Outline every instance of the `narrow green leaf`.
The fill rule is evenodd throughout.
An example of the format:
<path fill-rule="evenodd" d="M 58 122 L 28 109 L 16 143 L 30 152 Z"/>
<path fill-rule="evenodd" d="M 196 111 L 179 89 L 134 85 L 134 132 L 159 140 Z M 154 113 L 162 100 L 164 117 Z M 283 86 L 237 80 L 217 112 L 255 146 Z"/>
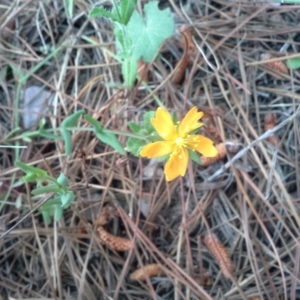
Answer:
<path fill-rule="evenodd" d="M 118 20 L 117 16 L 113 13 L 107 10 L 103 7 L 95 7 L 90 11 L 89 16 L 90 18 L 99 17 L 104 17 L 111 20 L 112 21 L 118 21 Z"/>
<path fill-rule="evenodd" d="M 300 68 L 300 57 L 295 57 L 297 58 L 292 58 L 287 60 L 286 63 L 286 64 L 288 68 L 293 70 L 298 69 Z"/>
<path fill-rule="evenodd" d="M 59 205 L 58 204 L 53 207 L 54 209 L 54 217 L 56 221 L 58 221 L 62 219 L 63 215 L 63 208 Z"/>
<path fill-rule="evenodd" d="M 40 178 L 44 178 L 47 177 L 47 172 L 39 168 L 37 168 L 30 166 L 16 160 L 15 165 L 18 167 L 23 171 L 26 173 L 34 174 L 38 177 Z"/>
<path fill-rule="evenodd" d="M 198 153 L 197 152 L 190 149 L 188 149 L 189 156 L 192 160 L 193 161 L 197 163 L 198 164 L 202 163 L 201 162 L 201 159 Z"/>
<path fill-rule="evenodd" d="M 122 63 L 122 73 L 125 83 L 126 87 L 131 88 L 134 84 L 137 77 L 138 68 L 136 59 L 132 57 L 128 57 L 127 59 L 126 57 Z"/>
<path fill-rule="evenodd" d="M 122 24 L 126 25 L 130 19 L 133 13 L 137 3 L 137 0 L 121 0 L 120 8 L 121 14 Z"/>
<path fill-rule="evenodd" d="M 57 193 L 62 192 L 62 189 L 57 185 L 56 185 L 50 184 L 52 185 L 43 186 L 32 190 L 31 193 L 34 195 L 38 195 L 48 193 L 52 193 L 50 192 Z"/>
<path fill-rule="evenodd" d="M 98 121 L 96 120 L 91 116 L 87 114 L 85 114 L 84 117 L 84 119 L 94 127 L 94 132 L 102 132 L 103 128 L 102 124 Z"/>
<path fill-rule="evenodd" d="M 110 146 L 123 155 L 126 153 L 124 149 L 116 137 L 113 133 L 104 130 L 101 132 L 95 133 L 95 134 L 99 140 L 100 140 L 104 143 Z"/>
<path fill-rule="evenodd" d="M 65 6 L 67 13 L 68 17 L 71 18 L 73 17 L 73 15 L 74 1 L 72 0 L 64 0 Z"/>
<path fill-rule="evenodd" d="M 78 120 L 82 114 L 84 114 L 85 111 L 84 110 L 80 110 L 65 118 L 61 124 L 61 127 L 64 128 L 71 128 L 76 126 L 78 121 Z"/>
<path fill-rule="evenodd" d="M 68 128 L 71 128 L 76 126 L 79 118 L 84 112 L 84 110 L 80 110 L 65 118 L 63 122 L 61 124 L 61 128 L 60 128 L 63 138 L 65 142 L 65 152 L 67 156 L 71 154 L 72 152 L 72 143 L 71 134 Z"/>
<path fill-rule="evenodd" d="M 51 223 L 51 217 L 49 211 L 45 210 L 41 210 L 43 209 L 39 210 L 41 211 L 44 223 L 48 225 Z"/>

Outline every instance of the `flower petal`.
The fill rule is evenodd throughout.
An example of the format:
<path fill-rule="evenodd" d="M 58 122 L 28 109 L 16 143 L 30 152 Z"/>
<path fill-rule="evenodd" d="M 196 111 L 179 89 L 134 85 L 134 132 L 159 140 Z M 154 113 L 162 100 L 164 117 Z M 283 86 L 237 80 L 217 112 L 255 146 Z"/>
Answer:
<path fill-rule="evenodd" d="M 173 121 L 171 114 L 168 111 L 161 107 L 159 107 L 156 111 L 156 113 L 155 118 L 151 118 L 151 122 L 157 132 L 160 136 L 162 138 L 165 140 L 175 140 L 178 136 L 176 130 L 176 126 Z"/>
<path fill-rule="evenodd" d="M 180 137 L 184 137 L 189 133 L 194 130 L 203 126 L 203 123 L 199 123 L 198 120 L 203 117 L 203 112 L 199 112 L 197 111 L 197 107 L 194 106 L 194 107 L 190 109 L 183 119 L 179 125 L 178 129 L 178 133 Z"/>
<path fill-rule="evenodd" d="M 203 155 L 203 156 L 208 157 L 214 157 L 218 155 L 218 152 L 216 148 L 213 144 L 213 141 L 201 135 L 190 135 L 189 137 L 185 139 L 185 145 L 189 148 L 193 150 L 195 150 Z"/>
<path fill-rule="evenodd" d="M 183 147 L 178 147 L 171 155 L 165 166 L 164 171 L 166 178 L 167 181 L 171 181 L 179 176 L 184 176 L 186 172 L 188 163 L 188 158 L 189 158 L 187 149 Z"/>
<path fill-rule="evenodd" d="M 172 153 L 175 147 L 175 143 L 174 142 L 164 141 L 157 141 L 159 142 L 155 142 L 148 144 L 145 146 L 143 148 L 140 152 L 140 156 L 143 157 L 154 158 L 159 157 Z"/>

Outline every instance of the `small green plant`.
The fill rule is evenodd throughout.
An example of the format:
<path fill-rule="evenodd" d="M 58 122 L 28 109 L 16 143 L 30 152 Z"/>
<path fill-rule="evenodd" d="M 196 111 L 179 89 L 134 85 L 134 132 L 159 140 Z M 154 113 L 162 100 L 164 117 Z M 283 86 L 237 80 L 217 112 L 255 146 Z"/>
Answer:
<path fill-rule="evenodd" d="M 89 15 L 91 17 L 104 17 L 110 20 L 114 25 L 114 32 L 116 40 L 117 58 L 122 63 L 122 74 L 127 88 L 132 88 L 137 77 L 138 68 L 137 65 L 138 60 L 142 60 L 147 63 L 151 62 L 157 53 L 162 43 L 174 33 L 175 26 L 172 18 L 171 18 L 169 9 L 159 10 L 157 1 L 151 1 L 144 6 L 144 17 L 137 11 L 135 10 L 136 4 L 136 0 L 121 0 L 120 4 L 116 4 L 115 1 L 111 11 L 106 10 L 104 7 L 96 7 L 92 9 Z"/>
<path fill-rule="evenodd" d="M 27 174 L 20 181 L 29 183 L 36 182 L 36 188 L 31 191 L 32 195 L 35 196 L 52 193 L 53 195 L 46 203 L 42 205 L 39 209 L 42 214 L 45 223 L 49 224 L 51 221 L 51 217 L 54 216 L 56 220 L 60 220 L 62 217 L 64 209 L 68 208 L 71 203 L 75 200 L 75 195 L 71 189 L 69 188 L 66 176 L 62 173 L 56 178 L 48 175 L 47 172 L 39 168 L 32 167 L 21 162 L 14 163 L 23 171 Z"/>

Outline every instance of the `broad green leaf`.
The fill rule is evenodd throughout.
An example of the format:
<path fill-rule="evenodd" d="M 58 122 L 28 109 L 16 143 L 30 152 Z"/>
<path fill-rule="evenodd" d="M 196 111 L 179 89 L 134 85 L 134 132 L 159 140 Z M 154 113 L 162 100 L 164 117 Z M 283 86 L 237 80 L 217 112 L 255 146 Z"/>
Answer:
<path fill-rule="evenodd" d="M 104 17 L 110 19 L 112 21 L 119 21 L 119 20 L 116 14 L 107 10 L 103 7 L 95 7 L 90 11 L 89 16 L 89 17 L 93 18 L 94 17 Z"/>
<path fill-rule="evenodd" d="M 60 128 L 63 138 L 65 142 L 65 151 L 66 155 L 70 155 L 72 151 L 72 143 L 71 134 L 69 130 L 69 128 L 75 127 L 77 124 L 78 120 L 80 117 L 84 112 L 84 110 L 80 110 L 65 118 L 63 122 L 61 124 L 61 128 Z"/>
<path fill-rule="evenodd" d="M 132 53 L 132 57 L 136 60 L 142 59 L 146 62 L 150 62 L 158 52 L 159 48 L 164 41 L 166 39 L 173 35 L 175 28 L 174 22 L 171 17 L 169 9 L 161 10 L 158 9 L 158 1 L 148 2 L 144 7 L 145 19 L 136 11 L 134 11 L 126 27 L 127 31 L 128 37 L 133 43 Z"/>
<path fill-rule="evenodd" d="M 122 73 L 125 83 L 126 86 L 128 87 L 132 87 L 137 77 L 138 68 L 137 63 L 137 62 L 134 58 L 130 57 L 124 60 L 122 64 Z"/>
<path fill-rule="evenodd" d="M 127 139 L 126 146 L 126 150 L 136 156 L 139 156 L 139 154 L 142 149 L 147 143 L 147 141 L 140 139 L 131 137 Z"/>
<path fill-rule="evenodd" d="M 145 129 L 147 130 L 148 134 L 152 133 L 154 130 L 155 132 L 155 130 L 151 122 L 151 119 L 155 117 L 155 112 L 153 111 L 149 111 L 145 113 L 143 117 L 143 124 Z"/>
<path fill-rule="evenodd" d="M 129 122 L 128 124 L 129 128 L 133 131 L 131 132 L 138 133 L 141 131 L 142 127 L 138 124 L 133 122 Z"/>
<path fill-rule="evenodd" d="M 297 58 L 292 58 L 287 60 L 286 64 L 288 68 L 293 70 L 295 69 L 299 69 L 300 67 L 300 57 L 295 57 Z"/>
<path fill-rule="evenodd" d="M 114 134 L 110 132 L 104 130 L 101 132 L 95 133 L 98 139 L 102 141 L 104 143 L 110 146 L 120 153 L 124 155 L 125 153 L 124 149 Z"/>

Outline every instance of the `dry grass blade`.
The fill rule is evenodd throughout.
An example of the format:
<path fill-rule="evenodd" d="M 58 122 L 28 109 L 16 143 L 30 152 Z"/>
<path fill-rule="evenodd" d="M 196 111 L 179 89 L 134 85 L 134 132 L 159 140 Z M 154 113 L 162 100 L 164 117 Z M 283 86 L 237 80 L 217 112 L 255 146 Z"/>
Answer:
<path fill-rule="evenodd" d="M 158 264 L 149 264 L 136 270 L 132 273 L 130 275 L 130 280 L 135 281 L 140 281 L 145 280 L 152 277 L 158 276 L 161 271 L 161 266 Z"/>

